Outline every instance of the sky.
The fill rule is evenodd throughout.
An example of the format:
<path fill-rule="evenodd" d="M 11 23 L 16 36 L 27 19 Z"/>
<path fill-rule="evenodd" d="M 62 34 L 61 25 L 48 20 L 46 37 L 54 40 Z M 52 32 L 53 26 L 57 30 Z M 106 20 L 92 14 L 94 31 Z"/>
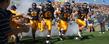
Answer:
<path fill-rule="evenodd" d="M 85 2 L 98 4 L 104 4 L 109 5 L 109 0 L 74 0 L 77 2 Z"/>
<path fill-rule="evenodd" d="M 87 2 L 87 3 L 106 4 L 106 5 L 109 5 L 109 0 L 75 0 L 76 2 Z M 32 0 L 37 2 L 43 2 L 47 0 Z M 63 0 L 51 0 L 51 1 L 63 1 Z M 69 1 L 72 2 L 72 0 Z M 13 0 L 16 1 L 16 0 Z M 18 0 L 17 1 L 18 1 Z M 15 2 L 16 3 L 16 2 Z"/>

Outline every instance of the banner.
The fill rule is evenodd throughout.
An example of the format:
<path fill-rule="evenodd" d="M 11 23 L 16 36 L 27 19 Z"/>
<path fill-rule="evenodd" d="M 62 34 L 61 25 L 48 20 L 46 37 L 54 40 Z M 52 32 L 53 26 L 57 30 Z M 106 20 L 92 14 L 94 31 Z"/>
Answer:
<path fill-rule="evenodd" d="M 64 2 L 66 0 L 59 0 L 59 2 Z"/>

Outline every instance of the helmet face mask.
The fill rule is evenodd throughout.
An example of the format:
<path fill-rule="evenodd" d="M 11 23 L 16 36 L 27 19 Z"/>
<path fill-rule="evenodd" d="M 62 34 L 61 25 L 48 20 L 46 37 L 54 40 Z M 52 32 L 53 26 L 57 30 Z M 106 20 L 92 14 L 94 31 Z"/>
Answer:
<path fill-rule="evenodd" d="M 36 3 L 32 3 L 32 8 L 36 8 L 37 4 Z"/>
<path fill-rule="evenodd" d="M 32 6 L 32 8 L 36 8 L 36 6 Z"/>
<path fill-rule="evenodd" d="M 16 10 L 17 9 L 15 5 L 11 6 L 12 11 L 13 10 Z"/>
<path fill-rule="evenodd" d="M 83 3 L 82 7 L 85 8 L 87 8 L 87 3 Z"/>

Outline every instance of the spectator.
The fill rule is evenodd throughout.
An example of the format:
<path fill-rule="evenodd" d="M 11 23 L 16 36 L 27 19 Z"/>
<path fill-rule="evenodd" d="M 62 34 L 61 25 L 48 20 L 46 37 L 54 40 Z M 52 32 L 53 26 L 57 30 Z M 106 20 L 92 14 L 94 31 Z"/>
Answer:
<path fill-rule="evenodd" d="M 100 32 L 104 33 L 105 31 L 105 17 L 103 13 L 101 12 L 99 12 L 97 16 L 97 18 L 101 28 L 101 31 Z"/>
<path fill-rule="evenodd" d="M 8 36 L 11 34 L 9 34 L 11 31 L 10 22 L 11 12 L 5 9 L 8 7 L 8 6 L 10 2 L 10 0 L 0 0 L 0 44 L 8 44 Z"/>
<path fill-rule="evenodd" d="M 108 32 L 109 30 L 109 13 L 108 15 L 108 19 L 107 17 L 108 23 Z"/>
<path fill-rule="evenodd" d="M 93 12 L 91 12 L 88 16 L 88 24 L 89 30 L 90 32 L 94 32 L 95 31 L 94 26 L 94 18 L 95 16 Z"/>

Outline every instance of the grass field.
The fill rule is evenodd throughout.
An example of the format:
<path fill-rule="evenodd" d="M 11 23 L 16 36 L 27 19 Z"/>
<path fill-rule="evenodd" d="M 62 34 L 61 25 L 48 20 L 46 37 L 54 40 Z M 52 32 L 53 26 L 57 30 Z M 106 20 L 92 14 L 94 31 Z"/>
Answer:
<path fill-rule="evenodd" d="M 84 37 L 80 40 L 73 39 L 75 38 L 72 36 L 68 37 L 64 37 L 66 38 L 62 41 L 60 41 L 58 36 L 52 37 L 50 41 L 51 41 L 51 44 L 109 44 L 109 32 L 105 32 L 104 34 L 102 33 L 97 32 L 100 30 L 100 26 L 96 26 L 96 28 L 95 26 L 96 32 L 83 32 L 82 36 Z M 23 39 L 21 41 L 22 44 L 45 44 L 45 42 L 46 38 L 41 37 L 37 37 L 36 39 L 37 40 L 33 42 L 32 37 L 23 37 Z"/>
<path fill-rule="evenodd" d="M 75 40 L 73 36 L 67 37 L 65 37 L 65 40 L 61 41 L 60 42 L 59 37 L 52 37 L 51 41 L 52 43 L 53 44 L 109 44 L 109 32 L 105 32 L 103 35 L 103 33 L 95 32 L 88 33 L 90 32 L 84 32 L 83 35 L 83 39 L 79 40 Z M 45 42 L 45 38 L 40 37 L 36 38 L 36 40 L 37 41 L 33 42 L 31 37 L 25 37 L 24 39 L 26 40 L 22 40 L 21 43 L 24 44 L 44 44 Z"/>
<path fill-rule="evenodd" d="M 84 39 L 82 40 L 78 40 L 70 39 L 62 41 L 59 41 L 54 44 L 109 44 L 109 32 L 104 33 L 106 34 L 100 34 L 99 32 L 95 32 L 93 33 L 85 33 L 84 35 Z"/>

